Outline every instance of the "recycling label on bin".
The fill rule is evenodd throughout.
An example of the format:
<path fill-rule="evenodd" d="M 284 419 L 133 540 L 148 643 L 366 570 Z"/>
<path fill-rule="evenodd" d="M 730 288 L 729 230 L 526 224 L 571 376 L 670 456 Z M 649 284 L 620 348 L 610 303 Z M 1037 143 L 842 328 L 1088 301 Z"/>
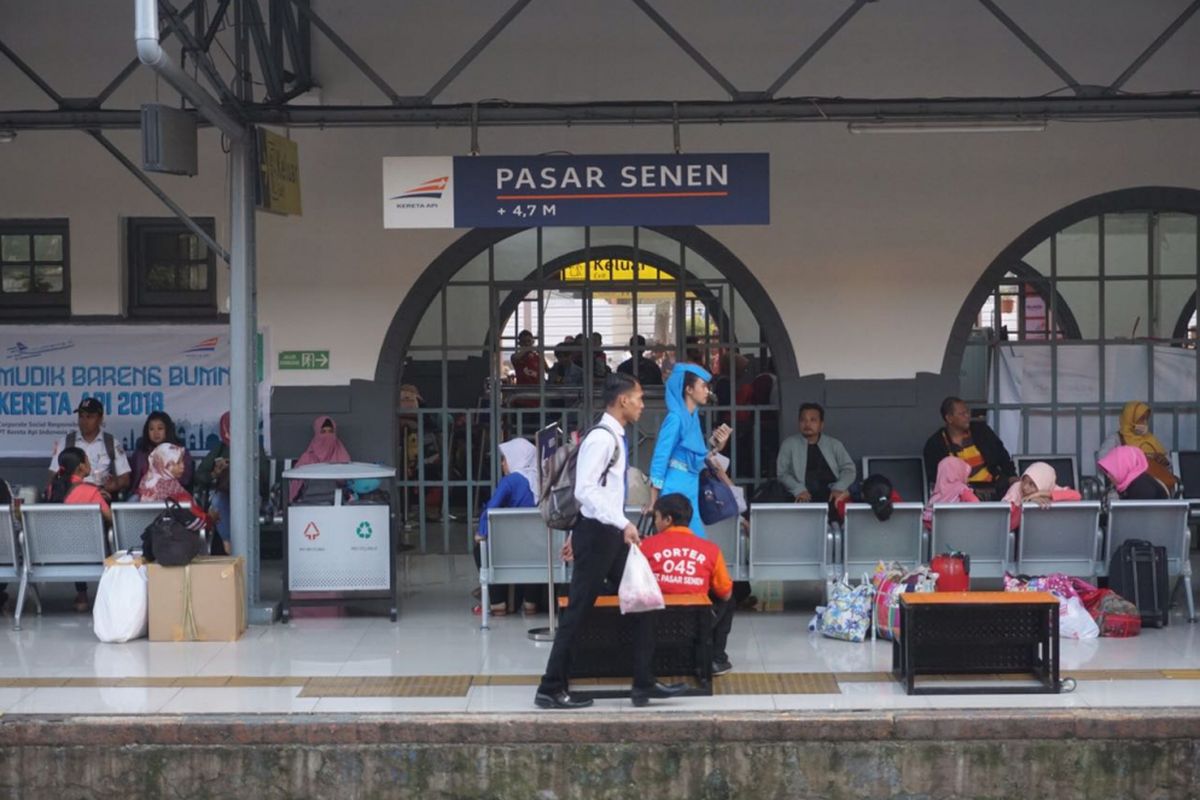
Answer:
<path fill-rule="evenodd" d="M 389 522 L 389 507 L 385 505 L 313 506 L 296 505 L 288 507 L 288 591 L 386 591 L 391 589 L 389 542 L 387 534 Z"/>

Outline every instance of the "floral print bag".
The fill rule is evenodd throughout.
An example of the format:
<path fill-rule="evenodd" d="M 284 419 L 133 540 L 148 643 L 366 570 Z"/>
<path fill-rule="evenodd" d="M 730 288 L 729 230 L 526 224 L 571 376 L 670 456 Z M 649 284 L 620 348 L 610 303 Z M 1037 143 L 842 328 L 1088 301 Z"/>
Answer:
<path fill-rule="evenodd" d="M 864 642 L 871 625 L 874 588 L 868 576 L 864 575 L 862 583 L 856 587 L 852 587 L 844 577 L 832 585 L 827 606 L 818 608 L 812 628 L 827 637 L 855 642 Z"/>

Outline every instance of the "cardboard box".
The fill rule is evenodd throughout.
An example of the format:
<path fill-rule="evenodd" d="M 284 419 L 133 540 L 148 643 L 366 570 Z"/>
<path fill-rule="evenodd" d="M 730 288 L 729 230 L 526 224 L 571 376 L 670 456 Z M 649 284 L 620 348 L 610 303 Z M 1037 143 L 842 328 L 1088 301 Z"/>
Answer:
<path fill-rule="evenodd" d="M 149 640 L 154 641 L 233 641 L 241 636 L 246 627 L 245 563 L 243 557 L 211 556 L 197 558 L 185 567 L 165 567 L 155 563 L 148 564 L 149 604 Z"/>

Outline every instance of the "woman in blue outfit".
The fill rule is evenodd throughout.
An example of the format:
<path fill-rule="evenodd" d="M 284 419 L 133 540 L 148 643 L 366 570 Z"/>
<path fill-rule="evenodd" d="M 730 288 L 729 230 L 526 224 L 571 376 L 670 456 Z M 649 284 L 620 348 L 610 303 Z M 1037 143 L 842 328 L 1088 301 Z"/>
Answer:
<path fill-rule="evenodd" d="M 691 363 L 678 363 L 672 370 L 665 387 L 665 399 L 668 412 L 660 427 L 649 472 L 651 485 L 649 507 L 652 508 L 660 495 L 675 493 L 683 494 L 695 508 L 699 509 L 699 490 L 700 474 L 705 468 L 709 451 L 702 432 L 698 409 L 708 402 L 712 375 L 702 367 Z M 713 435 L 714 450 L 720 450 L 729 436 L 729 426 L 721 426 Z M 706 537 L 704 525 L 698 513 L 693 517 L 689 527 L 697 536 Z"/>
<path fill-rule="evenodd" d="M 488 535 L 488 510 L 503 508 L 522 508 L 535 507 L 540 486 L 536 447 L 526 439 L 515 438 L 499 445 L 501 478 L 481 514 L 475 538 L 474 556 L 477 567 L 481 566 L 481 548 Z M 515 602 L 521 605 L 524 613 L 537 613 L 537 586 L 519 585 L 517 589 Z M 490 612 L 495 615 L 503 615 L 508 611 L 506 599 L 490 604 Z M 493 585 L 489 589 L 497 590 L 497 596 L 507 597 L 507 586 Z M 480 613 L 481 607 L 476 605 L 473 613 Z"/>

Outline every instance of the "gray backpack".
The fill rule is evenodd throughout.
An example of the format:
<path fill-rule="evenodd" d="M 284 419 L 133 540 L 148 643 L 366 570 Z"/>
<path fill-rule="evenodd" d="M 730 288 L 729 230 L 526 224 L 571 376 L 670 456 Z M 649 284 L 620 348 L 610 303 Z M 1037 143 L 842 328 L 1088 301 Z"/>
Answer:
<path fill-rule="evenodd" d="M 591 432 L 600 429 L 606 431 L 617 442 L 612 457 L 600 479 L 601 485 L 606 485 L 608 474 L 618 461 L 621 444 L 614 432 L 602 425 L 596 425 L 584 432 L 578 442 L 570 442 L 556 450 L 547 467 L 547 479 L 538 505 L 547 528 L 558 530 L 571 530 L 576 526 L 581 512 L 579 503 L 575 496 L 576 470 L 579 451 L 583 442 Z"/>

